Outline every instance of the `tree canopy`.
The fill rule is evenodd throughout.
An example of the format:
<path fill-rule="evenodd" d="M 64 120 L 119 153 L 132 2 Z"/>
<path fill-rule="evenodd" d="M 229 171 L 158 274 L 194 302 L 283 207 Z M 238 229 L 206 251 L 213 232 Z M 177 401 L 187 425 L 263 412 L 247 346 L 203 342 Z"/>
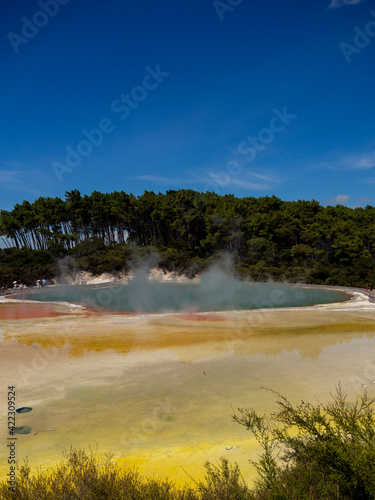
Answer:
<path fill-rule="evenodd" d="M 80 245 L 100 241 L 102 250 L 94 250 L 101 257 L 111 252 L 110 248 L 118 246 L 155 248 L 159 252 L 163 268 L 182 272 L 191 269 L 201 270 L 219 251 L 233 254 L 238 272 L 261 280 L 270 277 L 277 279 L 298 280 L 312 283 L 362 286 L 373 281 L 375 266 L 375 208 L 371 206 L 353 209 L 340 205 L 323 207 L 316 201 L 284 201 L 274 196 L 238 198 L 229 194 L 222 196 L 212 192 L 202 193 L 188 189 L 169 190 L 165 194 L 146 191 L 138 197 L 121 191 L 106 193 L 95 191 L 89 195 L 83 195 L 77 190 L 66 192 L 65 199 L 41 197 L 31 203 L 25 200 L 9 211 L 0 210 L 0 235 L 3 239 L 3 245 L 14 250 L 47 252 L 55 258 L 78 251 Z"/>

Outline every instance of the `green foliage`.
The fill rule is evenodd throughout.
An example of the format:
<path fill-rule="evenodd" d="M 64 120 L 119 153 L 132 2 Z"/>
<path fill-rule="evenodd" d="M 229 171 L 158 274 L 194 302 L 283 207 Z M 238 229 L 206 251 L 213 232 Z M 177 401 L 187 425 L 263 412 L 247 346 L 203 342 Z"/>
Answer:
<path fill-rule="evenodd" d="M 314 405 L 303 401 L 295 407 L 283 396 L 273 391 L 278 398 L 278 410 L 269 416 L 259 415 L 253 410 L 238 409 L 239 413 L 233 416 L 234 420 L 251 431 L 262 447 L 263 452 L 258 461 L 253 462 L 259 474 L 255 499 L 310 499 L 311 500 L 332 499 L 358 500 L 375 498 L 375 418 L 373 406 L 374 400 L 369 400 L 366 392 L 357 398 L 354 404 L 347 403 L 345 394 L 339 385 L 330 403 Z"/>
<path fill-rule="evenodd" d="M 81 242 L 69 253 L 74 257 L 77 268 L 98 275 L 105 273 L 114 273 L 122 271 L 128 271 L 129 265 L 132 255 L 131 249 L 124 243 L 114 245 L 110 246 L 106 246 L 100 238 L 92 238 Z"/>
<path fill-rule="evenodd" d="M 188 486 L 179 488 L 167 479 L 153 479 L 141 477 L 136 469 L 120 468 L 111 463 L 111 456 L 101 461 L 91 453 L 90 457 L 84 451 L 72 449 L 63 462 L 56 467 L 45 472 L 39 471 L 33 475 L 27 463 L 21 466 L 17 476 L 15 492 L 9 491 L 6 482 L 0 484 L 0 497 L 5 500 L 17 499 L 24 500 L 75 500 L 170 500 L 246 500 L 251 498 L 244 483 L 237 466 L 232 467 L 223 459 L 219 467 L 215 467 L 210 464 L 206 464 L 206 477 L 204 481 L 197 483 L 195 488 Z"/>
<path fill-rule="evenodd" d="M 186 188 L 164 194 L 147 191 L 139 197 L 124 192 L 102 193 L 96 191 L 83 197 L 78 190 L 66 192 L 65 199 L 40 197 L 32 203 L 16 204 L 11 211 L 0 210 L 0 235 L 5 246 L 20 250 L 44 250 L 58 259 L 68 254 L 76 258 L 76 267 L 95 273 L 124 271 L 131 262 L 134 248 L 153 248 L 160 254 L 160 268 L 193 276 L 202 270 L 218 251 L 233 254 L 237 268 L 241 274 L 247 273 L 254 279 L 273 279 L 348 286 L 364 286 L 375 280 L 375 207 L 350 209 L 341 205 L 322 207 L 315 201 L 285 202 L 274 196 L 237 198 L 233 195 L 220 196 L 215 193 L 200 193 Z M 0 268 L 0 280 L 11 278 L 4 268 Z"/>
<path fill-rule="evenodd" d="M 205 465 L 206 469 L 206 474 L 205 481 L 198 483 L 198 491 L 200 492 L 202 500 L 216 500 L 214 499 L 229 500 L 233 499 L 240 500 L 249 500 L 253 498 L 247 487 L 241 474 L 238 465 L 231 466 L 227 459 L 222 458 L 219 466 L 212 465 L 208 461 Z"/>
<path fill-rule="evenodd" d="M 55 259 L 52 252 L 47 251 L 24 249 L 16 249 L 13 248 L 0 250 L 0 285 L 5 285 L 12 286 L 13 280 L 27 285 L 35 283 L 37 279 L 44 279 L 48 280 L 54 277 L 57 273 L 57 267 L 55 263 Z"/>

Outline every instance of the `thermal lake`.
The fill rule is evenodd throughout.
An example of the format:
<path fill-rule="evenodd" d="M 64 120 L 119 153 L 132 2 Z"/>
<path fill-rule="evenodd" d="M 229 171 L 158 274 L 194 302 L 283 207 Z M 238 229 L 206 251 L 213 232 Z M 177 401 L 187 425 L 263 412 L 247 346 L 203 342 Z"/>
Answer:
<path fill-rule="evenodd" d="M 347 300 L 348 295 L 341 291 L 314 287 L 302 287 L 285 284 L 269 283 L 255 283 L 240 281 L 223 274 L 207 273 L 199 282 L 187 282 L 183 283 L 152 281 L 146 278 L 137 278 L 123 285 L 79 286 L 64 286 L 41 288 L 17 294 L 19 298 L 30 299 L 41 301 L 73 302 L 86 306 L 113 312 L 154 313 L 191 311 L 195 312 L 241 310 L 282 307 L 293 307 L 336 302 Z"/>
<path fill-rule="evenodd" d="M 168 476 L 180 483 L 189 482 L 189 475 L 199 479 L 204 472 L 204 461 L 216 462 L 223 456 L 238 462 L 247 481 L 254 479 L 254 470 L 247 460 L 257 456 L 258 448 L 250 434 L 230 418 L 238 407 L 257 408 L 261 413 L 275 410 L 274 395 L 261 387 L 268 387 L 280 392 L 294 402 L 306 400 L 327 402 L 339 380 L 352 400 L 367 385 L 370 396 L 375 396 L 375 308 L 363 293 L 354 293 L 351 299 L 339 291 L 266 284 L 258 287 L 230 282 L 213 282 L 200 288 L 196 284 L 154 283 L 135 280 L 124 287 L 52 287 L 27 294 L 36 302 L 16 303 L 5 300 L 0 304 L 1 419 L 4 423 L 0 452 L 0 472 L 3 479 L 9 471 L 7 461 L 7 386 L 16 386 L 16 408 L 31 407 L 32 412 L 17 414 L 17 427 L 30 428 L 30 433 L 17 435 L 16 455 L 20 464 L 27 456 L 30 466 L 46 468 L 62 460 L 64 451 L 74 447 L 95 450 L 99 458 L 111 453 L 117 466 L 138 467 L 141 473 L 163 477 Z M 89 309 L 50 302 L 67 300 L 88 305 Z M 214 300 L 224 297 L 220 308 Z"/>

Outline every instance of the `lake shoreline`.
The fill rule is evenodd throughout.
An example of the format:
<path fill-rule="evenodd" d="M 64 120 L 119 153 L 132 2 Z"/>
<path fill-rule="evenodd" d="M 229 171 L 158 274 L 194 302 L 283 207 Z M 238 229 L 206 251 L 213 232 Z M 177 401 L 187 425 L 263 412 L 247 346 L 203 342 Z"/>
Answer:
<path fill-rule="evenodd" d="M 269 312 L 283 310 L 301 310 L 319 307 L 325 307 L 350 302 L 352 306 L 354 304 L 358 305 L 364 301 L 371 303 L 370 292 L 361 288 L 323 285 L 305 284 L 286 284 L 306 289 L 316 289 L 329 290 L 343 292 L 348 296 L 341 301 L 325 303 L 320 303 L 297 306 L 274 307 L 222 310 L 192 311 L 188 309 L 179 311 L 134 312 L 130 311 L 115 311 L 93 306 L 89 306 L 73 301 L 41 301 L 23 297 L 26 293 L 31 295 L 35 292 L 39 292 L 40 288 L 36 287 L 27 289 L 22 291 L 17 290 L 13 290 L 7 295 L 0 296 L 0 305 L 7 304 L 26 304 L 30 314 L 22 316 L 21 308 L 14 317 L 9 317 L 8 319 L 21 319 L 41 317 L 51 317 L 60 316 L 65 314 L 74 315 L 95 315 L 99 316 L 106 315 L 112 315 L 125 316 L 133 318 L 139 316 L 143 317 L 166 316 L 179 314 L 182 315 L 188 315 L 196 320 L 208 314 L 213 315 L 217 317 L 223 314 L 227 317 L 228 314 L 232 313 L 236 314 L 249 312 L 257 310 Z M 127 286 L 128 283 L 104 281 L 99 283 L 82 285 L 67 285 L 71 287 L 96 289 L 100 290 L 112 286 Z M 199 283 L 199 277 L 192 280 L 177 281 L 169 279 L 166 280 L 157 278 L 156 281 L 168 283 Z M 48 289 L 63 288 L 65 285 L 58 284 L 56 285 L 49 285 L 44 288 Z M 42 311 L 42 316 L 37 316 L 37 310 Z M 6 317 L 0 314 L 0 319 L 7 319 Z M 151 278 L 150 281 L 155 281 L 155 278 Z M 23 296 L 18 298 L 19 293 Z M 275 286 L 279 283 L 275 281 Z M 362 300 L 358 299 L 362 296 Z M 262 284 L 265 282 L 258 282 Z"/>

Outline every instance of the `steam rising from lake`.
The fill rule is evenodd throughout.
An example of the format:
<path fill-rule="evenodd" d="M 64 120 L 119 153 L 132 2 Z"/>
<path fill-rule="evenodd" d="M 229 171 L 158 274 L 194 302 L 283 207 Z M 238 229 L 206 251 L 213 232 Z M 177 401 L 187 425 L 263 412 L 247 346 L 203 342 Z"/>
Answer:
<path fill-rule="evenodd" d="M 184 311 L 195 312 L 229 310 L 239 310 L 267 308 L 301 306 L 342 301 L 348 297 L 345 293 L 331 290 L 311 288 L 304 288 L 297 286 L 271 282 L 267 283 L 255 283 L 237 280 L 228 272 L 218 269 L 212 269 L 202 274 L 199 281 L 179 283 L 170 281 L 164 282 L 150 280 L 146 273 L 137 273 L 131 281 L 121 285 L 91 286 L 80 285 L 72 286 L 52 287 L 45 289 L 32 291 L 21 297 L 44 301 L 60 301 L 80 303 L 86 306 L 117 312 L 150 313 L 161 312 L 179 312 Z"/>

